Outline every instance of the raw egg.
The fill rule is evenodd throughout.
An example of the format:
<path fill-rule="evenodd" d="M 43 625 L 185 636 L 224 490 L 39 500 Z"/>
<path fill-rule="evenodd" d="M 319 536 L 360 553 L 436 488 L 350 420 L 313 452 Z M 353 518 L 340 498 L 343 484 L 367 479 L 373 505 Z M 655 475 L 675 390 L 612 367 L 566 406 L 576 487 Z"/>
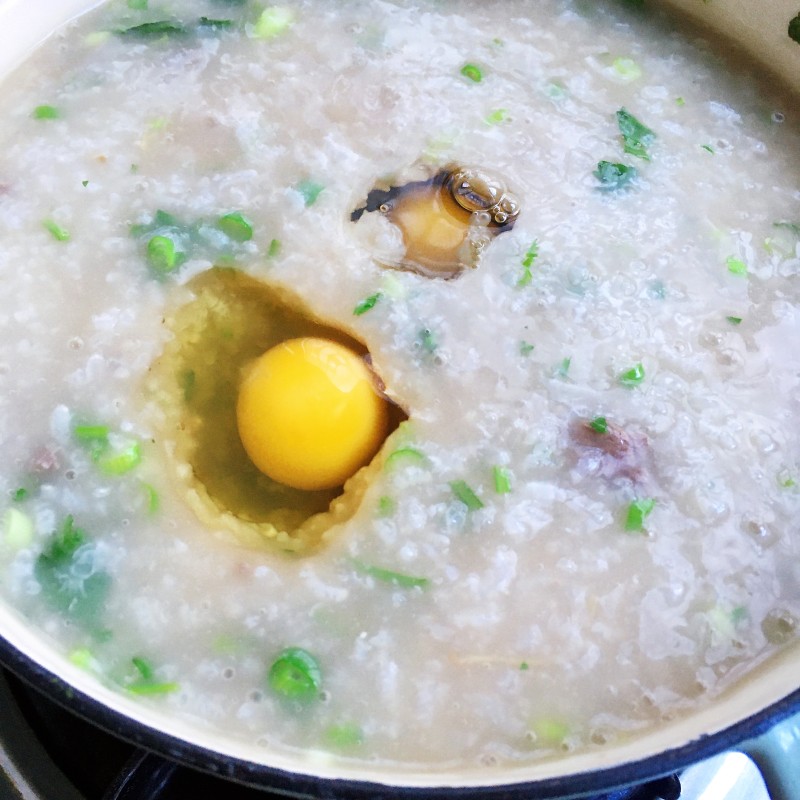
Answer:
<path fill-rule="evenodd" d="M 317 490 L 340 486 L 375 455 L 386 437 L 389 424 L 389 403 L 377 392 L 373 374 L 359 355 L 344 345 L 319 337 L 304 337 L 284 341 L 268 350 L 246 369 L 239 391 L 236 411 L 239 435 L 246 452 L 258 469 L 274 480 L 296 489 Z"/>

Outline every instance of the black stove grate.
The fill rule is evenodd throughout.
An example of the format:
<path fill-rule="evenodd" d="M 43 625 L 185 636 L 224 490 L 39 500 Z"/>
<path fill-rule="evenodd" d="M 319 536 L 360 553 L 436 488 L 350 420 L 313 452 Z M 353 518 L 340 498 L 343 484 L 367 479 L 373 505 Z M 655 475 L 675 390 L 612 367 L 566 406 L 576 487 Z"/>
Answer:
<path fill-rule="evenodd" d="M 231 782 L 151 754 L 108 733 L 64 709 L 3 670 L 0 674 L 0 796 L 23 800 L 184 800 L 188 798 L 213 797 L 217 800 L 276 800 L 285 796 Z M 596 797 L 590 800 L 679 800 L 681 790 L 677 775 Z"/>

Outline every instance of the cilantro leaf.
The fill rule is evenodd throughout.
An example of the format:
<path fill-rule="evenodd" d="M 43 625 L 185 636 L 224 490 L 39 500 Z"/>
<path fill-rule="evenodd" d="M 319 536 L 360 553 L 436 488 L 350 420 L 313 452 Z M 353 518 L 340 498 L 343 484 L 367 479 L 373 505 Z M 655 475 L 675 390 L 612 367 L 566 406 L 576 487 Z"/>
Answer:
<path fill-rule="evenodd" d="M 620 189 L 626 186 L 636 177 L 638 173 L 635 167 L 630 166 L 620 163 L 614 163 L 607 161 L 599 161 L 596 169 L 593 174 L 599 181 L 601 185 L 601 190 L 607 191 Z"/>

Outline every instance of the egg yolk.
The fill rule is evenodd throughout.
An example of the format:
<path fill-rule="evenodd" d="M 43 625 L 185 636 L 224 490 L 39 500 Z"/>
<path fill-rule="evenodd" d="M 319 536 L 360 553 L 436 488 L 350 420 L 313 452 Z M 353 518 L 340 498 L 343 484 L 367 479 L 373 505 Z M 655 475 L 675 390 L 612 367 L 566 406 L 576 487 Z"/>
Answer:
<path fill-rule="evenodd" d="M 247 369 L 240 387 L 237 405 L 237 421 L 240 438 L 248 455 L 258 469 L 276 481 L 298 489 L 317 490 L 340 486 L 375 455 L 385 438 L 389 420 L 388 403 L 375 389 L 372 375 L 361 357 L 347 347 L 323 338 L 307 337 L 285 341 L 264 353 Z"/>

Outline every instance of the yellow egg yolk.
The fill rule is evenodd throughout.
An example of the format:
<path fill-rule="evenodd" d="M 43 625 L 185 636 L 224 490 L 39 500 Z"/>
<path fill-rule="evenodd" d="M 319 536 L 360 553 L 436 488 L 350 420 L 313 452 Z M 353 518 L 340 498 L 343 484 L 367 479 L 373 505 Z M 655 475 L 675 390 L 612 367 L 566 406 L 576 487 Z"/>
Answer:
<path fill-rule="evenodd" d="M 347 347 L 326 339 L 306 337 L 286 341 L 270 349 L 255 361 L 246 372 L 240 387 L 237 405 L 237 421 L 240 438 L 249 457 L 261 471 L 276 481 L 298 489 L 317 490 L 340 486 L 375 455 L 386 435 L 389 420 L 388 403 L 375 389 L 372 375 L 361 357 Z"/>

